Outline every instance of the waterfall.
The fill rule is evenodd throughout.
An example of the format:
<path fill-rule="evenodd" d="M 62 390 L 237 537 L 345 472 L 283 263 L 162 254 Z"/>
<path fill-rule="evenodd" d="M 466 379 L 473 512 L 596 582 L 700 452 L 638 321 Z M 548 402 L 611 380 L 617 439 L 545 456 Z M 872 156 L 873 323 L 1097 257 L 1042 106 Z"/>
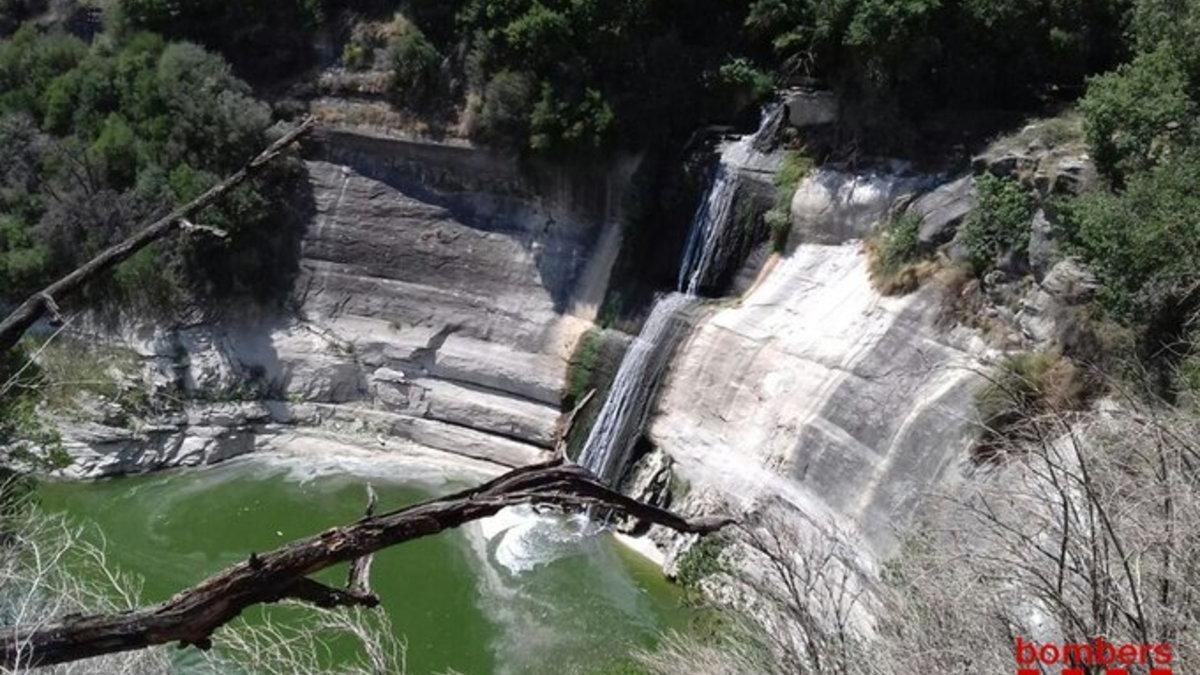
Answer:
<path fill-rule="evenodd" d="M 606 482 L 612 484 L 619 480 L 633 446 L 644 425 L 655 390 L 675 345 L 682 332 L 679 314 L 696 300 L 693 296 L 672 292 L 660 298 L 655 304 L 642 330 L 628 350 L 613 381 L 607 398 L 583 448 L 580 463 Z"/>
<path fill-rule="evenodd" d="M 679 273 L 677 290 L 696 296 L 702 283 L 706 281 L 717 254 L 726 225 L 730 219 L 730 215 L 737 187 L 736 175 L 722 162 L 716 167 L 714 176 L 705 198 L 694 215 Z"/>
<path fill-rule="evenodd" d="M 724 149 L 707 191 L 692 220 L 678 276 L 677 291 L 657 299 L 644 326 L 622 361 L 603 406 L 580 455 L 580 463 L 610 485 L 619 482 L 634 444 L 642 432 L 661 377 L 682 334 L 680 314 L 695 302 L 700 288 L 724 268 L 725 238 L 738 185 L 738 168 L 769 150 L 784 119 L 784 105 L 774 104 L 764 108 L 757 132 L 742 137 Z"/>
<path fill-rule="evenodd" d="M 787 109 L 785 105 L 777 102 L 764 107 L 761 115 L 760 124 L 756 132 L 749 137 L 749 145 L 752 150 L 761 153 L 767 153 L 775 148 L 777 136 L 785 120 Z"/>
<path fill-rule="evenodd" d="M 696 296 L 703 285 L 710 282 L 725 269 L 726 237 L 732 217 L 732 210 L 738 186 L 738 167 L 749 165 L 771 150 L 785 117 L 786 107 L 778 102 L 764 107 L 757 130 L 753 133 L 742 137 L 724 149 L 715 170 L 705 197 L 694 214 L 679 271 L 677 290 Z"/>

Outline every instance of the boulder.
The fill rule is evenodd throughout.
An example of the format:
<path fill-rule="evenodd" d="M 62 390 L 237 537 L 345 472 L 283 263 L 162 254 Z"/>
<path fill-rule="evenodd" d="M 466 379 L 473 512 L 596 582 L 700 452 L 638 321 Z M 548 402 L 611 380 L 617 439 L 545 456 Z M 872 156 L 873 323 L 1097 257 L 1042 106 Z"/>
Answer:
<path fill-rule="evenodd" d="M 856 173 L 824 168 L 814 171 L 801 182 L 791 202 L 793 233 L 799 241 L 817 243 L 836 244 L 865 237 L 878 223 L 886 218 L 897 200 L 918 190 L 927 178 L 893 170 L 897 167 L 884 167 L 878 170 Z"/>
<path fill-rule="evenodd" d="M 1054 265 L 1040 285 L 1047 292 L 1069 303 L 1077 305 L 1088 302 L 1095 294 L 1099 287 L 1098 283 L 1093 274 L 1080 263 L 1073 259 L 1065 259 Z"/>
<path fill-rule="evenodd" d="M 966 216 L 979 202 L 972 176 L 965 176 L 940 186 L 918 197 L 907 210 L 922 219 L 919 233 L 919 242 L 925 249 L 931 249 L 951 241 L 954 237 L 960 224 Z"/>

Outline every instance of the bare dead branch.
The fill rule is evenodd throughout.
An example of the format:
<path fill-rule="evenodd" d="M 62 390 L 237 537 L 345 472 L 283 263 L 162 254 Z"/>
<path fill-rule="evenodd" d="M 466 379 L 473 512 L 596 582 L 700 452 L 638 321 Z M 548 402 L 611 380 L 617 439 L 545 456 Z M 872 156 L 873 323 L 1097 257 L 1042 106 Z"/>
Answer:
<path fill-rule="evenodd" d="M 185 218 L 181 218 L 179 221 L 180 228 L 185 231 L 190 233 L 203 234 L 209 235 L 219 239 L 228 239 L 230 235 L 226 231 L 216 227 L 208 225 L 196 224 Z"/>
<path fill-rule="evenodd" d="M 373 553 L 354 559 L 351 565 L 347 581 L 347 590 L 351 593 L 363 597 L 377 598 L 370 590 L 370 571 L 373 560 Z M 369 518 L 373 516 L 377 505 L 377 494 L 369 483 L 367 487 L 368 502 L 364 517 Z M 375 605 L 379 600 L 375 599 Z"/>
<path fill-rule="evenodd" d="M 482 485 L 461 492 L 357 521 L 286 545 L 229 568 L 155 606 L 122 613 L 74 617 L 32 629 L 0 628 L 0 667 L 37 667 L 175 642 L 207 649 L 215 631 L 251 606 L 289 598 L 305 600 L 323 606 L 364 605 L 369 599 L 350 590 L 341 591 L 310 580 L 309 575 L 337 564 L 362 559 L 379 550 L 438 533 L 492 515 L 506 507 L 521 503 L 573 506 L 595 504 L 685 533 L 707 534 L 732 523 L 732 519 L 715 517 L 688 519 L 667 510 L 632 499 L 601 484 L 588 471 L 557 460 L 515 470 Z"/>
<path fill-rule="evenodd" d="M 591 389 L 585 396 L 581 398 L 567 415 L 562 419 L 556 432 L 557 439 L 555 444 L 554 457 L 564 457 L 567 449 L 568 440 L 579 412 L 589 403 L 596 393 L 596 389 Z"/>

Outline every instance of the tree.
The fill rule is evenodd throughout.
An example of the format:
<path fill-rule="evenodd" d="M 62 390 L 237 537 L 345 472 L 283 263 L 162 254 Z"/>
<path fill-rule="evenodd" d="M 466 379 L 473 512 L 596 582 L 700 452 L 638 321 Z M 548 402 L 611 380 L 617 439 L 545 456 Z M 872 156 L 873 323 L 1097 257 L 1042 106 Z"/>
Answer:
<path fill-rule="evenodd" d="M 60 319 L 56 299 L 78 290 L 86 284 L 151 244 L 186 227 L 196 229 L 187 219 L 214 204 L 227 193 L 235 189 L 278 157 L 289 146 L 313 127 L 315 121 L 310 118 L 274 142 L 246 165 L 192 200 L 163 217 L 147 225 L 125 240 L 106 249 L 94 258 L 24 301 L 0 323 L 0 352 L 5 352 L 13 347 L 30 326 L 47 314 L 53 319 Z"/>
<path fill-rule="evenodd" d="M 1113 72 L 1093 78 L 1079 107 L 1085 118 L 1085 132 L 1099 169 L 1120 187 L 1130 175 L 1148 169 L 1167 156 L 1196 141 L 1197 129 L 1197 105 L 1189 95 L 1190 84 L 1183 66 L 1169 49 L 1163 48 L 1138 55 L 1131 63 L 1123 65 Z"/>
<path fill-rule="evenodd" d="M 392 64 L 393 76 L 392 88 L 396 96 L 408 105 L 421 105 L 435 89 L 442 59 L 440 54 L 418 29 L 410 27 L 394 39 L 389 49 L 389 58 Z"/>
<path fill-rule="evenodd" d="M 1194 307 L 1199 301 L 1194 298 L 1200 279 L 1200 196 L 1195 188 L 1200 182 L 1200 149 L 1171 155 L 1159 164 L 1131 175 L 1124 190 L 1118 193 L 1098 191 L 1085 194 L 1067 206 L 1062 227 L 1072 248 L 1088 263 L 1102 285 L 1100 299 L 1110 311 L 1127 320 L 1137 318 L 1148 321 L 1180 301 Z"/>

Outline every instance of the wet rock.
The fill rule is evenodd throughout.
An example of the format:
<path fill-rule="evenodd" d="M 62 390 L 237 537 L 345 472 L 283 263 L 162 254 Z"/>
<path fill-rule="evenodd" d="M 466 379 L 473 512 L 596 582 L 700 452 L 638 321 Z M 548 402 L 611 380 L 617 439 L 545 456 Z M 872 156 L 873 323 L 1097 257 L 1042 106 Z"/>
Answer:
<path fill-rule="evenodd" d="M 921 497 L 954 466 L 971 440 L 972 391 L 979 383 L 969 365 L 975 363 L 969 343 L 936 327 L 943 304 L 941 290 L 930 284 L 905 297 L 883 299 L 872 289 L 860 243 L 837 246 L 802 244 L 736 306 L 721 309 L 696 328 L 675 358 L 648 435 L 656 446 L 673 458 L 676 472 L 698 494 L 718 490 L 735 511 L 778 499 L 797 506 L 811 522 L 844 524 L 861 533 L 881 553 L 893 546 L 895 529 L 915 512 Z"/>

